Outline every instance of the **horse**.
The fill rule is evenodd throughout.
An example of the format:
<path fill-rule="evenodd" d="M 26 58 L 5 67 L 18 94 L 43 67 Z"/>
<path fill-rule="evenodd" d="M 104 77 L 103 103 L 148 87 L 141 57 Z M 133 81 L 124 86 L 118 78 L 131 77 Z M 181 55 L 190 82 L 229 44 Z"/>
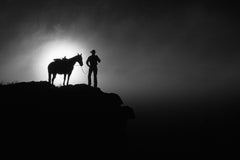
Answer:
<path fill-rule="evenodd" d="M 77 55 L 73 57 L 68 59 L 66 58 L 60 59 L 56 59 L 48 65 L 48 80 L 50 84 L 54 84 L 54 79 L 55 79 L 57 74 L 64 74 L 63 86 L 65 86 L 66 74 L 67 76 L 67 86 L 69 83 L 69 79 L 70 77 L 75 64 L 77 62 L 81 65 L 79 66 L 83 66 L 82 55 L 83 54 L 77 54 Z M 52 79 L 51 76 L 51 75 L 53 75 Z"/>

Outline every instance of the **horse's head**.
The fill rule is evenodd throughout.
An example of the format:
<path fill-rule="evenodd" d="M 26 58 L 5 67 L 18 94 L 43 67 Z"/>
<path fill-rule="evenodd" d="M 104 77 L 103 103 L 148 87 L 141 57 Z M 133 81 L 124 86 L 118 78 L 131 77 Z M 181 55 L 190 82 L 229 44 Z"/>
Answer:
<path fill-rule="evenodd" d="M 76 61 L 81 65 L 79 66 L 83 66 L 82 55 L 83 54 L 79 54 L 76 56 Z"/>

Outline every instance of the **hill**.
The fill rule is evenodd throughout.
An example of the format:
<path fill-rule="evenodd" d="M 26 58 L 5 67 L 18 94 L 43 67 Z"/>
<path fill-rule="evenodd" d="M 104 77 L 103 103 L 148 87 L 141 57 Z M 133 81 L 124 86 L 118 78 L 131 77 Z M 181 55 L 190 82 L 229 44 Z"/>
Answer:
<path fill-rule="evenodd" d="M 2 98 L 1 106 L 3 110 L 11 111 L 11 114 L 6 114 L 5 123 L 5 128 L 6 136 L 10 138 L 8 144 L 17 148 L 23 154 L 22 150 L 35 153 L 36 154 L 43 154 L 47 153 L 56 154 L 71 152 L 71 154 L 76 154 L 80 152 L 93 152 L 97 151 L 112 152 L 127 152 L 127 144 L 126 129 L 127 121 L 134 118 L 134 111 L 129 107 L 124 105 L 119 95 L 112 93 L 105 93 L 98 88 L 91 87 L 84 84 L 56 87 L 46 82 L 20 82 L 22 83 L 17 83 L 0 86 L 1 100 Z"/>

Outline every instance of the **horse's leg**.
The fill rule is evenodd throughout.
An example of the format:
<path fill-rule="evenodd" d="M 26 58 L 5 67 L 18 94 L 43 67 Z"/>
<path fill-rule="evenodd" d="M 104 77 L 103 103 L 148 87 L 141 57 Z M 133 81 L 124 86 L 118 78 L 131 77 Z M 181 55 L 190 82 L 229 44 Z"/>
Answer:
<path fill-rule="evenodd" d="M 66 74 L 64 74 L 63 86 L 65 86 Z"/>
<path fill-rule="evenodd" d="M 51 85 L 51 74 L 52 73 L 48 72 L 48 80 Z"/>
<path fill-rule="evenodd" d="M 56 78 L 56 74 L 54 72 L 52 80 L 52 84 L 54 84 L 54 79 Z"/>
<path fill-rule="evenodd" d="M 69 80 L 71 75 L 71 73 L 67 74 L 68 75 L 67 82 L 67 86 L 69 84 Z"/>

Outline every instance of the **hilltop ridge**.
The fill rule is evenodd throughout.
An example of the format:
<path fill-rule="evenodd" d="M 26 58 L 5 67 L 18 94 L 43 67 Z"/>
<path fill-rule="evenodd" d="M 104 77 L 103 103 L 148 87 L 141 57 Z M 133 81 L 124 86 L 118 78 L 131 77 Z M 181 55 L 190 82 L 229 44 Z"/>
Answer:
<path fill-rule="evenodd" d="M 120 96 L 114 93 L 106 93 L 98 88 L 94 88 L 84 84 L 56 87 L 44 81 L 40 82 L 25 82 L 2 85 L 0 85 L 0 91 L 2 99 L 2 108 L 13 112 L 7 116 L 5 125 L 6 125 L 7 136 L 9 136 L 10 142 L 7 142 L 17 146 L 19 150 L 23 149 L 38 153 L 39 152 L 44 154 L 50 151 L 55 154 L 61 152 L 73 152 L 74 155 L 79 152 L 92 151 L 103 151 L 107 152 L 111 151 L 124 152 L 127 150 L 127 142 L 126 127 L 128 119 L 135 119 L 134 111 L 129 107 L 124 105 Z"/>
<path fill-rule="evenodd" d="M 115 111 L 123 106 L 123 102 L 119 95 L 112 93 L 107 93 L 103 92 L 100 88 L 96 88 L 89 86 L 85 84 L 80 84 L 64 86 L 57 87 L 52 85 L 45 81 L 36 82 L 32 81 L 33 82 L 23 82 L 4 85 L 0 85 L 0 89 L 1 96 L 6 107 L 10 106 L 14 109 L 19 111 L 23 110 L 34 111 L 62 111 L 64 112 L 69 111 L 80 112 L 87 111 L 91 112 L 102 111 Z"/>

